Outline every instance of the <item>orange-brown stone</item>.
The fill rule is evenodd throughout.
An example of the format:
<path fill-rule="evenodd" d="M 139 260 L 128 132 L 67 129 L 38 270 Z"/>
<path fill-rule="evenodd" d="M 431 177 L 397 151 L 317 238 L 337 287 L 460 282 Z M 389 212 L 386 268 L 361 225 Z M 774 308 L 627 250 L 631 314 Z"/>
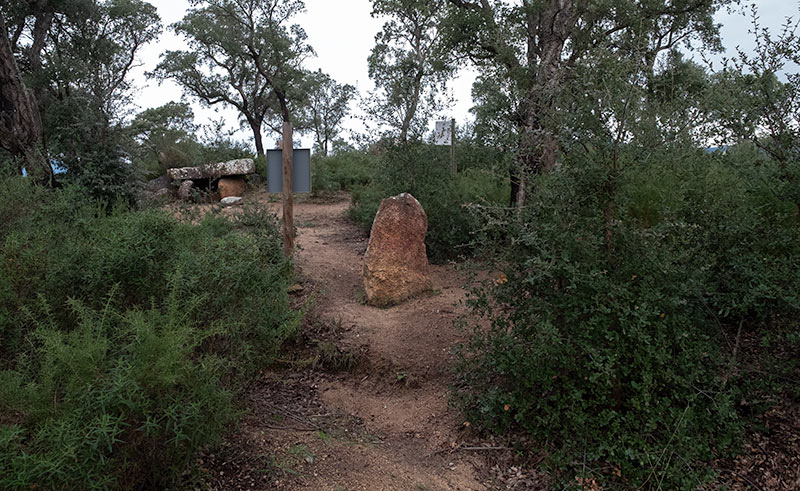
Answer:
<path fill-rule="evenodd" d="M 220 200 L 229 197 L 242 197 L 246 190 L 246 182 L 244 177 L 224 177 L 219 180 L 218 185 L 218 189 L 220 196 Z"/>
<path fill-rule="evenodd" d="M 369 304 L 379 306 L 390 306 L 431 289 L 429 274 L 429 268 L 424 240 L 427 230 L 427 217 L 423 208 L 415 198 L 407 193 L 382 200 L 374 221 L 366 254 L 363 275 L 366 297 Z"/>

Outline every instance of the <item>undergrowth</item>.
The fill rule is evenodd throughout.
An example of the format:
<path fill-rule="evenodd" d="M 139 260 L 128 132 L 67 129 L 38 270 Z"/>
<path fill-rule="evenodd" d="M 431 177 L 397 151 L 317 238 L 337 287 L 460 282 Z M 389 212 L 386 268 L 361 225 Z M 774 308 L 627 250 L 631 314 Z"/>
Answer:
<path fill-rule="evenodd" d="M 800 277 L 794 273 L 800 266 L 800 229 L 795 207 L 772 191 L 774 164 L 752 165 L 751 156 L 711 155 L 699 149 L 681 154 L 681 166 L 671 165 L 675 155 L 655 155 L 651 161 L 635 161 L 613 174 L 592 161 L 576 161 L 538 179 L 527 206 L 513 218 L 499 214 L 486 218 L 508 234 L 509 243 L 491 249 L 494 267 L 505 274 L 502 281 L 489 281 L 470 295 L 469 303 L 491 326 L 475 326 L 470 342 L 460 348 L 459 382 L 455 397 L 474 423 L 495 431 L 524 431 L 548 451 L 547 467 L 564 483 L 589 480 L 613 487 L 694 488 L 714 478 L 710 462 L 736 452 L 754 406 L 768 407 L 769 400 L 787 389 L 777 379 L 794 380 L 799 365 L 785 355 L 781 364 L 760 360 L 774 375 L 755 378 L 741 358 L 740 339 L 756 336 L 766 343 L 784 343 L 786 353 L 799 353 L 797 315 L 800 310 Z"/>
<path fill-rule="evenodd" d="M 470 256 L 483 238 L 481 221 L 473 208 L 483 206 L 503 206 L 508 202 L 507 165 L 503 155 L 467 145 L 460 146 L 457 155 L 461 166 L 456 176 L 451 173 L 449 149 L 421 143 L 415 143 L 402 146 L 392 147 L 382 150 L 369 185 L 354 188 L 352 192 L 353 204 L 350 211 L 351 217 L 366 230 L 370 230 L 381 200 L 405 192 L 412 194 L 421 204 L 428 218 L 428 228 L 426 242 L 428 256 L 432 262 L 439 263 Z"/>
<path fill-rule="evenodd" d="M 175 485 L 197 448 L 216 443 L 239 414 L 234 398 L 258 369 L 274 359 L 283 341 L 293 335 L 299 323 L 298 314 L 291 311 L 286 293 L 291 269 L 281 254 L 280 239 L 271 217 L 251 212 L 237 227 L 228 220 L 209 215 L 197 225 L 181 223 L 164 212 L 111 209 L 85 202 L 81 189 L 43 190 L 18 177 L 0 181 L 0 321 L 0 448 L 0 488 L 162 488 Z"/>

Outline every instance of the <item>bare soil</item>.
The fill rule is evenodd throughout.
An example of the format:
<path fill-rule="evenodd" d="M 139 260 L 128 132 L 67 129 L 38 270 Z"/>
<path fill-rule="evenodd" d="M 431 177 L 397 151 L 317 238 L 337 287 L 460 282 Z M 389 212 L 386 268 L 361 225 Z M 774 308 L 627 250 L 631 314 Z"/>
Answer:
<path fill-rule="evenodd" d="M 479 435 L 449 403 L 453 346 L 466 340 L 468 334 L 453 326 L 457 318 L 476 324 L 461 301 L 466 297 L 467 278 L 452 265 L 431 266 L 434 292 L 386 310 L 365 305 L 361 274 L 368 238 L 347 216 L 350 196 L 342 195 L 327 201 L 300 200 L 294 204 L 297 235 L 296 271 L 302 283 L 293 294 L 298 308 L 310 306 L 303 332 L 279 367 L 264 372 L 247 393 L 247 414 L 238 430 L 212 454 L 200 454 L 197 464 L 202 474 L 189 479 L 202 488 L 226 490 L 252 489 L 317 490 L 411 490 L 550 489 L 550 477 L 537 469 L 543 456 L 528 455 L 523 462 L 512 447 L 511 439 L 529 449 L 536 446 L 519 435 L 503 440 Z M 762 429 L 749 431 L 741 455 L 715 462 L 720 478 L 706 489 L 800 489 L 800 404 L 786 399 L 760 417 Z M 252 193 L 245 198 L 280 214 L 281 206 L 265 193 Z M 196 217 L 212 208 L 211 204 L 192 207 Z M 223 209 L 225 215 L 237 214 L 241 207 Z M 585 489 L 603 489 L 593 482 L 579 486 Z M 744 345 L 742 356 L 758 350 Z"/>
<path fill-rule="evenodd" d="M 451 347 L 466 339 L 466 333 L 454 327 L 453 320 L 467 313 L 463 304 L 465 278 L 451 265 L 430 267 L 435 291 L 392 308 L 377 308 L 365 305 L 361 274 L 368 237 L 347 218 L 348 195 L 329 202 L 297 202 L 294 209 L 297 238 L 296 270 L 303 283 L 299 301 L 312 300 L 307 342 L 333 347 L 328 362 L 333 371 L 313 362 L 314 353 L 300 347 L 284 369 L 264 373 L 252 386 L 247 403 L 249 412 L 238 432 L 216 454 L 200 457 L 203 484 L 214 489 L 423 490 L 484 490 L 491 482 L 480 446 L 491 446 L 477 441 L 458 411 L 449 406 Z M 249 195 L 279 213 L 281 204 L 269 202 L 267 195 Z M 337 360 L 348 366 L 338 370 Z"/>

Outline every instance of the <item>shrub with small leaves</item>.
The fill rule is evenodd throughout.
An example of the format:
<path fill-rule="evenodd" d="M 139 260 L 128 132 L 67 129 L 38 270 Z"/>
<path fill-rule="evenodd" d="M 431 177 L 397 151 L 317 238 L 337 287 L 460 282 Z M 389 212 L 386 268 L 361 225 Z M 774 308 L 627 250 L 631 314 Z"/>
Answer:
<path fill-rule="evenodd" d="M 217 442 L 238 414 L 234 398 L 258 369 L 273 360 L 284 340 L 294 335 L 300 315 L 290 309 L 287 292 L 291 270 L 281 251 L 280 239 L 273 217 L 261 210 L 250 210 L 236 223 L 211 214 L 197 224 L 180 223 L 168 214 L 154 210 L 138 212 L 83 202 L 81 189 L 45 191 L 19 178 L 0 181 L 0 194 L 7 198 L 0 206 L 0 302 L 0 488 L 163 488 L 175 485 L 197 448 Z"/>
<path fill-rule="evenodd" d="M 507 179 L 497 170 L 504 165 L 502 155 L 466 146 L 459 148 L 459 161 L 468 162 L 469 166 L 462 167 L 455 177 L 451 173 L 449 148 L 413 143 L 407 145 L 387 148 L 381 156 L 370 185 L 354 189 L 351 215 L 367 232 L 371 227 L 381 201 L 386 198 L 405 192 L 412 194 L 422 205 L 428 218 L 428 232 L 426 238 L 427 253 L 431 261 L 439 263 L 471 255 L 477 241 L 476 233 L 480 231 L 480 220 L 471 207 L 484 205 L 497 206 L 508 202 L 508 192 Z"/>
<path fill-rule="evenodd" d="M 637 487 L 657 483 L 665 488 L 693 488 L 712 477 L 708 462 L 735 449 L 744 425 L 737 406 L 743 389 L 731 374 L 730 328 L 745 323 L 755 330 L 765 320 L 797 318 L 800 280 L 791 273 L 800 267 L 800 232 L 791 202 L 781 202 L 739 157 L 714 155 L 699 150 L 687 152 L 677 169 L 666 155 L 629 166 L 614 175 L 592 161 L 580 160 L 539 178 L 526 208 L 513 217 L 494 217 L 510 238 L 494 255 L 496 269 L 503 272 L 503 281 L 489 281 L 471 293 L 468 301 L 475 311 L 489 321 L 489 327 L 476 326 L 470 342 L 460 348 L 460 378 L 455 395 L 474 421 L 494 430 L 523 429 L 551 451 L 550 468 L 569 481 L 576 475 L 616 486 Z M 618 190 L 609 208 L 606 182 L 612 178 Z M 606 471 L 584 476 L 582 471 L 604 467 Z"/>

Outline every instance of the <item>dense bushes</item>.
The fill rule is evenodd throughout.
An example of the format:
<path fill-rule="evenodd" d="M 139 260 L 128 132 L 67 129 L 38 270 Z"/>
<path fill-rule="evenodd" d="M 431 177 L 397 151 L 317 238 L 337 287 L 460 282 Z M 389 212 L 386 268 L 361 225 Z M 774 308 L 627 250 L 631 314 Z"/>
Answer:
<path fill-rule="evenodd" d="M 272 220 L 253 211 L 241 221 L 241 232 L 225 219 L 209 216 L 197 225 L 182 224 L 162 212 L 114 210 L 83 204 L 81 190 L 43 191 L 18 178 L 0 182 L 0 243 L 0 353 L 0 487 L 90 488 L 95 487 L 164 487 L 174 483 L 197 447 L 215 442 L 237 414 L 232 397 L 256 368 L 271 360 L 282 341 L 293 333 L 298 319 L 289 309 L 286 291 L 289 273 Z"/>
<path fill-rule="evenodd" d="M 375 165 L 376 157 L 366 152 L 353 150 L 340 152 L 329 156 L 322 156 L 314 155 L 312 162 L 312 190 L 315 195 L 322 195 L 333 192 L 342 191 L 350 191 L 356 188 L 366 186 L 370 183 Z"/>
<path fill-rule="evenodd" d="M 418 143 L 399 147 L 390 147 L 381 153 L 369 186 L 357 187 L 353 190 L 353 205 L 350 215 L 368 231 L 382 199 L 408 191 L 421 203 L 428 217 L 428 230 L 426 241 L 428 256 L 434 262 L 441 262 L 469 254 L 473 251 L 480 222 L 469 205 L 505 205 L 508 201 L 508 186 L 504 171 L 504 156 L 495 152 L 485 152 L 466 145 L 458 148 L 459 162 L 468 164 L 461 167 L 456 178 L 451 175 L 449 148 Z"/>
<path fill-rule="evenodd" d="M 777 197 L 769 164 L 754 165 L 755 154 L 710 154 L 701 150 L 687 150 L 680 154 L 653 155 L 649 161 L 631 160 L 616 173 L 575 151 L 565 166 L 537 180 L 535 189 L 519 218 L 494 217 L 512 240 L 493 255 L 508 280 L 489 282 L 470 296 L 470 304 L 490 321 L 490 328 L 477 327 L 469 344 L 462 347 L 458 396 L 473 420 L 495 430 L 521 428 L 550 449 L 552 469 L 571 469 L 564 477 L 571 480 L 577 475 L 631 488 L 648 484 L 666 488 L 692 488 L 710 476 L 708 461 L 734 448 L 744 425 L 738 404 L 757 395 L 747 393 L 734 359 L 738 325 L 750 333 L 775 335 L 777 325 L 794 332 L 794 351 L 798 349 L 796 316 L 800 307 L 800 225 L 795 207 Z M 783 370 L 797 369 L 790 361 Z"/>

